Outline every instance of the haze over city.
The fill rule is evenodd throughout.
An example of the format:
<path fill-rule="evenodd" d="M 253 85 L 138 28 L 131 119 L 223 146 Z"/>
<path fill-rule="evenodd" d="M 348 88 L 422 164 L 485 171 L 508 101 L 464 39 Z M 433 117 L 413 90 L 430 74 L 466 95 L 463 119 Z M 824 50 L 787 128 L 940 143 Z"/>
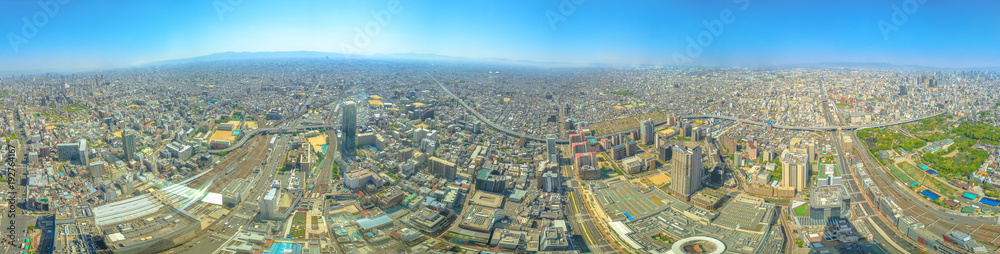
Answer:
<path fill-rule="evenodd" d="M 674 52 L 687 56 L 689 37 L 697 42 L 700 32 L 714 33 L 699 56 L 681 64 L 716 66 L 763 66 L 844 62 L 882 63 L 948 68 L 1000 67 L 1000 28 L 996 12 L 1000 5 L 992 1 L 970 1 L 951 3 L 929 1 L 708 1 L 630 1 L 625 3 L 598 1 L 494 1 L 486 2 L 400 1 L 390 9 L 385 1 L 310 1 L 306 2 L 217 1 L 156 1 L 122 2 L 54 1 L 52 6 L 33 2 L 5 2 L 0 30 L 8 33 L 0 54 L 0 71 L 86 70 L 125 67 L 162 60 L 180 59 L 225 52 L 316 51 L 322 52 L 372 54 L 413 53 L 475 58 L 495 58 L 580 64 L 642 64 L 675 65 Z M 704 25 L 719 20 L 722 12 L 729 12 L 729 20 L 717 29 Z M 354 45 L 359 33 L 371 35 L 370 42 Z M 345 43 L 358 50 L 345 50 Z M 34 17 L 41 11 L 45 17 Z M 377 26 L 365 27 L 374 21 Z"/>

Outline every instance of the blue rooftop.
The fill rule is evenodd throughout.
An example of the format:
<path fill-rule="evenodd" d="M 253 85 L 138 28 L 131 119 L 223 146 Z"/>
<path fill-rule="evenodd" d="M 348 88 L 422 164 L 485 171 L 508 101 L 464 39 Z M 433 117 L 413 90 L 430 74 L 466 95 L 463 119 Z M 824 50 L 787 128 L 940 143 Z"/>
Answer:
<path fill-rule="evenodd" d="M 937 199 L 941 196 L 929 190 L 924 190 L 920 192 L 920 193 L 926 196 L 932 200 L 936 200 Z"/>

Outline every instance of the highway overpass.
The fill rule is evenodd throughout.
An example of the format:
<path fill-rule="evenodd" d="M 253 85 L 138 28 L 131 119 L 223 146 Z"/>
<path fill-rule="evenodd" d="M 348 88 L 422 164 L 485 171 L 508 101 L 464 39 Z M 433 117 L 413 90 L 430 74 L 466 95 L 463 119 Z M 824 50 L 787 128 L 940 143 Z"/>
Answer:
<path fill-rule="evenodd" d="M 792 126 L 773 124 L 772 128 L 789 130 L 804 131 L 826 131 L 849 130 L 858 130 L 870 128 L 879 128 L 902 124 L 918 121 L 929 118 L 935 117 L 945 113 L 943 112 L 905 120 L 879 124 L 861 125 L 829 126 L 814 126 L 810 127 L 804 126 Z M 766 127 L 767 123 L 745 120 L 737 118 L 717 115 L 691 115 L 689 116 L 683 116 L 684 119 L 705 119 L 709 118 L 730 120 L 748 124 L 752 124 Z"/>

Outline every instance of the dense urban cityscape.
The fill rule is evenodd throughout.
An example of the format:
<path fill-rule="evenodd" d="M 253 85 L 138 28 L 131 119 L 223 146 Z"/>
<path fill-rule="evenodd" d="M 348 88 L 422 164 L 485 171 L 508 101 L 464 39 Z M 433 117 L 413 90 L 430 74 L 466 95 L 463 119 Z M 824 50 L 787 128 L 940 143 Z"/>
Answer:
<path fill-rule="evenodd" d="M 788 253 L 825 248 L 847 253 L 994 252 L 1000 244 L 998 216 L 999 73 L 979 71 L 904 71 L 872 67 L 731 68 L 621 67 L 543 68 L 501 64 L 317 57 L 202 62 L 69 74 L 35 74 L 2 77 L 3 135 L 17 181 L 10 186 L 18 216 L 17 248 L 45 253 L 378 253 L 516 253 Z"/>
<path fill-rule="evenodd" d="M 39 1 L 0 1 L 0 77 L 0 254 L 147 254 L 569 254 L 592 253 L 657 254 L 795 254 L 1000 253 L 1000 49 L 999 2 L 979 0 L 948 2 L 917 0 L 861 1 L 433 1 L 380 0 L 372 1 Z"/>

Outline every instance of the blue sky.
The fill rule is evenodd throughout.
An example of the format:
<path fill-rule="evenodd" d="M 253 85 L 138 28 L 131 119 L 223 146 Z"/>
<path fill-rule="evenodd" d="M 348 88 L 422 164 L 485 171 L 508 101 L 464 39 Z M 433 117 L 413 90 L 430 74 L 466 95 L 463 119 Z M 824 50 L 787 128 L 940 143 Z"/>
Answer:
<path fill-rule="evenodd" d="M 908 1 L 877 0 L 859 1 L 694 1 L 608 1 L 586 0 L 547 1 L 529 0 L 488 1 L 440 1 L 398 0 L 398 6 L 389 7 L 390 1 L 261 1 L 257 0 L 179 1 L 49 1 L 58 4 L 58 11 L 34 1 L 0 1 L 0 32 L 6 35 L 0 44 L 0 71 L 41 70 L 77 70 L 124 67 L 153 61 L 179 59 L 230 51 L 308 51 L 374 53 L 427 53 L 454 56 L 578 63 L 751 66 L 836 62 L 880 62 L 938 67 L 1000 67 L 1000 1 Z M 696 42 L 700 34 L 703 40 L 698 54 L 688 54 L 689 38 Z M 372 32 L 367 41 L 354 41 L 367 27 Z M 705 23 L 724 24 L 717 36 Z M 391 19 L 381 25 L 375 13 L 389 14 Z M 888 25 L 895 30 L 883 34 L 879 23 Z M 720 14 L 727 14 L 729 23 L 723 23 Z"/>

